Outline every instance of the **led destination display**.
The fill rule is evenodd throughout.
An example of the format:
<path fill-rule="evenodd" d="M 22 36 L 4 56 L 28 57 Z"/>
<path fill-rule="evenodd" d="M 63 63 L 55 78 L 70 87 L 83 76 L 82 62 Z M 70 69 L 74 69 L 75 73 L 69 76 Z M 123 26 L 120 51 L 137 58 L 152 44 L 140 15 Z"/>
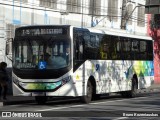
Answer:
<path fill-rule="evenodd" d="M 27 27 L 25 28 L 26 27 L 19 29 L 16 30 L 16 36 L 34 36 L 49 35 L 67 35 L 68 33 L 68 29 L 67 28 L 57 27 L 53 28 L 55 27 L 46 27 L 48 28 L 44 27 L 34 28 L 35 27 L 31 28 L 33 27 Z"/>

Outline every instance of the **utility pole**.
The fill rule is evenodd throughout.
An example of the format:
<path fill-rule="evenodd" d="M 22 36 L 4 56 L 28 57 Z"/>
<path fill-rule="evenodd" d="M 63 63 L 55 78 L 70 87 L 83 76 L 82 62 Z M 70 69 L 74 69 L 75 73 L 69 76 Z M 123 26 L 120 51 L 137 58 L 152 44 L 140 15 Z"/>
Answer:
<path fill-rule="evenodd" d="M 121 29 L 125 29 L 125 25 L 126 11 L 126 4 L 127 6 L 126 0 L 122 0 L 122 5 L 121 10 L 122 8 L 121 12 L 122 16 L 121 14 Z"/>
<path fill-rule="evenodd" d="M 83 0 L 82 1 L 82 13 L 81 24 L 81 28 L 83 28 L 83 2 L 84 4 Z"/>
<path fill-rule="evenodd" d="M 31 24 L 34 25 L 34 0 L 32 0 L 32 7 L 31 20 Z"/>
<path fill-rule="evenodd" d="M 91 27 L 94 27 L 93 24 L 94 10 L 95 6 L 94 7 L 95 3 L 94 5 L 95 0 L 92 0 L 92 5 L 91 9 L 92 7 L 91 11 L 92 9 L 91 21 Z"/>

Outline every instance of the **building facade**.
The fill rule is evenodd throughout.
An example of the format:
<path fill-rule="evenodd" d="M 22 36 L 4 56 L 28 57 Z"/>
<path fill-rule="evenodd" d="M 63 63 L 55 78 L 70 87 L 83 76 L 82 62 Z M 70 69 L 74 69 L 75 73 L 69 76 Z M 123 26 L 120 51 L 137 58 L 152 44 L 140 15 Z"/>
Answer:
<path fill-rule="evenodd" d="M 143 35 L 147 34 L 147 15 L 144 14 L 144 10 L 145 0 L 0 0 L 0 61 L 6 61 L 10 67 L 12 62 L 5 56 L 6 44 L 6 40 L 14 37 L 14 32 L 15 28 L 20 26 L 27 25 L 43 25 L 41 24 L 50 25 L 59 25 L 64 24 L 82 27 L 102 27 L 120 29 L 127 30 L 125 31 L 134 34 L 143 34 Z M 10 53 L 12 48 L 9 48 Z"/>
<path fill-rule="evenodd" d="M 160 84 L 160 24 L 159 26 L 160 18 L 160 14 L 147 14 L 148 18 L 148 26 L 147 31 L 148 35 L 150 35 L 154 41 L 154 75 L 155 83 Z"/>

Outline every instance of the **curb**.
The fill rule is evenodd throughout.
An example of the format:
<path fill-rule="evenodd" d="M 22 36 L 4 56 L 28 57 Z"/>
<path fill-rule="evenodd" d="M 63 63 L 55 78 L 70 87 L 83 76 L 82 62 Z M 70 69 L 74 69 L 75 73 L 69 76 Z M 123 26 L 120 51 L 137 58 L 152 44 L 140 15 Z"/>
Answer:
<path fill-rule="evenodd" d="M 149 89 L 144 89 L 140 90 L 139 94 L 140 93 L 153 93 L 160 92 L 160 89 L 158 88 L 151 88 Z"/>

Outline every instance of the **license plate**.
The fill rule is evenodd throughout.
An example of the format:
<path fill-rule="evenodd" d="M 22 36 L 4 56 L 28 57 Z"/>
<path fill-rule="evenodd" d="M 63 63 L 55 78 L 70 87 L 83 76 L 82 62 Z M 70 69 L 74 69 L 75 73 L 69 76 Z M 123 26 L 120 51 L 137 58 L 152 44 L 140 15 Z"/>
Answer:
<path fill-rule="evenodd" d="M 45 93 L 43 92 L 32 92 L 32 96 L 45 96 Z"/>

